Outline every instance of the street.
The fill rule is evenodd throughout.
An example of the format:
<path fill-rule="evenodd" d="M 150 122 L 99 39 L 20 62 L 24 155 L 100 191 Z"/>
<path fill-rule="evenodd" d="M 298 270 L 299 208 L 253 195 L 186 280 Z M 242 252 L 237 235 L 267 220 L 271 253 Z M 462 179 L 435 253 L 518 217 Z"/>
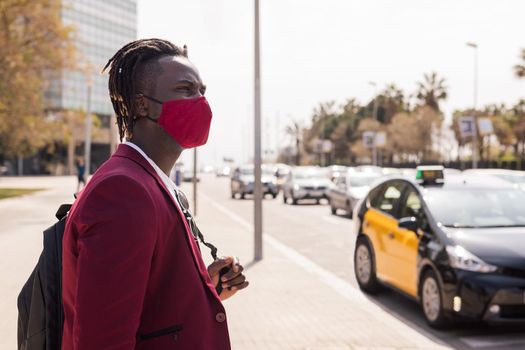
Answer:
<path fill-rule="evenodd" d="M 339 215 L 335 216 L 331 215 L 328 205 L 305 204 L 295 205 L 284 205 L 281 195 L 274 200 L 269 195 L 264 202 L 264 233 L 304 256 L 322 268 L 339 277 L 358 290 L 353 270 L 353 255 L 355 240 L 352 221 L 348 216 Z M 438 339 L 452 348 L 459 349 L 521 349 L 525 347 L 525 336 L 521 327 L 498 326 L 498 327 L 464 323 L 458 325 L 447 331 L 437 331 L 426 325 L 421 309 L 417 303 L 397 293 L 387 290 L 376 297 L 369 297 L 370 302 L 380 307 L 382 311 L 394 316 L 421 334 L 428 337 Z M 229 210 L 248 222 L 252 221 L 253 201 L 249 198 L 244 200 L 230 199 L 229 179 L 205 175 L 199 186 L 200 201 L 206 201 Z M 191 186 L 186 184 L 182 187 L 191 199 Z"/>
<path fill-rule="evenodd" d="M 263 261 L 256 263 L 251 262 L 253 252 L 251 230 L 253 203 L 250 199 L 236 200 L 230 199 L 229 178 L 217 178 L 212 175 L 202 175 L 199 189 L 197 222 L 207 239 L 218 246 L 219 254 L 238 255 L 246 268 L 246 274 L 251 283 L 250 287 L 225 302 L 233 349 L 480 349 L 521 349 L 525 347 L 525 338 L 522 328 L 492 327 L 475 324 L 459 324 L 446 331 L 436 331 L 428 327 L 417 304 L 397 293 L 386 291 L 373 298 L 364 295 L 358 288 L 354 277 L 352 263 L 354 236 L 352 222 L 348 217 L 330 215 L 328 205 L 284 205 L 281 197 L 264 200 L 264 216 L 265 248 Z M 35 264 L 41 249 L 41 231 L 54 222 L 53 215 L 59 204 L 72 201 L 76 182 L 73 177 L 0 178 L 1 187 L 29 187 L 46 189 L 35 194 L 0 201 L 0 272 L 4 280 L 0 287 L 2 298 L 0 305 L 0 349 L 13 349 L 16 342 L 16 296 Z M 191 201 L 191 184 L 184 184 L 182 187 Z M 208 251 L 203 247 L 203 257 L 209 262 Z"/>

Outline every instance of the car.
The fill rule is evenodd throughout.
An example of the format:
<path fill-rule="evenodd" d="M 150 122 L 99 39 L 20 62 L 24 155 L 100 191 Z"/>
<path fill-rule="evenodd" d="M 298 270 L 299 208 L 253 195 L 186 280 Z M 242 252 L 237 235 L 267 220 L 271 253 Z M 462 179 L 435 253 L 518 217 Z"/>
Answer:
<path fill-rule="evenodd" d="M 273 166 L 274 174 L 275 174 L 278 188 L 279 192 L 281 190 L 282 186 L 286 180 L 287 176 L 290 172 L 291 168 L 289 165 L 278 163 Z"/>
<path fill-rule="evenodd" d="M 322 199 L 328 199 L 328 192 L 333 183 L 326 177 L 326 173 L 324 169 L 317 166 L 297 166 L 292 168 L 292 169 L 288 175 L 286 181 L 283 185 L 283 201 L 286 205 L 290 199 L 293 205 L 297 205 L 301 200 L 315 200 L 318 205 Z"/>
<path fill-rule="evenodd" d="M 425 319 L 430 326 L 438 328 L 450 325 L 455 318 L 467 318 L 490 323 L 525 323 L 525 222 L 525 193 L 506 182 L 493 177 L 473 176 L 466 174 L 444 176 L 444 169 L 440 167 L 426 167 L 418 169 L 415 181 L 403 177 L 386 179 L 373 188 L 355 209 L 353 217 L 357 234 L 356 246 L 354 252 L 354 270 L 359 287 L 366 293 L 378 293 L 385 284 L 420 302 Z"/>
<path fill-rule="evenodd" d="M 218 177 L 230 177 L 231 173 L 231 167 L 229 166 L 225 166 L 217 168 L 216 175 Z"/>
<path fill-rule="evenodd" d="M 469 169 L 464 171 L 465 174 L 486 175 L 494 176 L 509 182 L 525 190 L 525 172 L 523 171 L 512 170 L 504 169 Z"/>
<path fill-rule="evenodd" d="M 383 172 L 382 168 L 378 166 L 370 165 L 361 165 L 354 168 L 354 170 L 358 172 L 383 174 Z"/>
<path fill-rule="evenodd" d="M 372 184 L 382 177 L 379 174 L 348 171 L 346 173 L 340 176 L 335 180 L 334 185 L 329 192 L 329 201 L 331 213 L 336 216 L 338 208 L 346 211 L 348 215 L 352 214 L 353 209 L 359 200 L 365 197 Z"/>
<path fill-rule="evenodd" d="M 245 165 L 235 169 L 231 178 L 231 198 L 235 199 L 238 194 L 242 200 L 246 195 L 253 194 L 254 188 L 254 165 Z M 275 175 L 272 167 L 262 165 L 261 169 L 262 173 L 261 180 L 263 188 L 263 196 L 268 194 L 275 198 L 276 198 L 279 192 Z"/>
<path fill-rule="evenodd" d="M 185 182 L 193 182 L 194 174 L 193 169 L 184 169 L 182 173 L 182 181 Z M 196 181 L 200 183 L 200 179 L 197 174 Z"/>
<path fill-rule="evenodd" d="M 326 168 L 328 178 L 332 181 L 334 181 L 342 175 L 346 174 L 348 170 L 348 167 L 340 165 L 333 165 Z"/>

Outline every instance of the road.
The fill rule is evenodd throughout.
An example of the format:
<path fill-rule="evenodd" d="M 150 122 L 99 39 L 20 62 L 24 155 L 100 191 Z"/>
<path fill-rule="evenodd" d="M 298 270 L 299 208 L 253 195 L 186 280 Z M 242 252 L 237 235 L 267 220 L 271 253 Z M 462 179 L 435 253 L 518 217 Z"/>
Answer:
<path fill-rule="evenodd" d="M 314 202 L 295 206 L 284 204 L 281 195 L 275 199 L 268 197 L 263 204 L 264 232 L 286 246 L 306 257 L 322 268 L 341 278 L 355 287 L 357 286 L 353 271 L 353 254 L 355 238 L 352 220 L 347 216 L 332 216 L 326 203 L 317 206 Z M 525 349 L 525 333 L 522 327 L 511 327 L 507 326 L 491 327 L 476 323 L 461 323 L 446 331 L 436 331 L 427 326 L 417 303 L 395 292 L 387 290 L 379 295 L 367 298 L 371 303 L 375 303 L 385 312 L 394 316 L 426 336 L 439 339 L 450 347 L 458 349 Z M 253 217 L 253 202 L 250 198 L 243 200 L 230 199 L 229 179 L 203 175 L 199 187 L 199 200 L 216 203 L 246 220 L 251 222 Z M 191 199 L 191 186 L 184 183 L 183 188 Z"/>

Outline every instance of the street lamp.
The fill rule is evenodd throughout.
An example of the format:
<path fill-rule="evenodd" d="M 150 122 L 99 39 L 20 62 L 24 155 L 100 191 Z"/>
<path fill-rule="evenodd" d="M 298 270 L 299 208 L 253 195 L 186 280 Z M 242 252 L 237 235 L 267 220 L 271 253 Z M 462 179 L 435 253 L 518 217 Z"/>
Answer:
<path fill-rule="evenodd" d="M 373 115 L 373 119 L 377 121 L 378 106 L 378 102 L 377 85 L 374 81 L 369 81 L 369 85 L 371 85 L 374 89 L 374 96 Z M 373 161 L 373 165 L 377 165 L 377 152 L 375 140 L 375 136 L 374 135 L 374 139 L 372 151 L 373 155 L 372 154 Z"/>
<path fill-rule="evenodd" d="M 91 158 L 91 149 L 92 129 L 91 106 L 92 84 L 93 86 L 92 77 L 90 73 L 87 77 L 87 103 L 85 125 L 86 129 L 86 133 L 84 147 L 85 145 L 84 153 L 85 159 L 84 163 L 85 167 L 85 180 L 87 180 L 90 174 Z"/>
<path fill-rule="evenodd" d="M 478 149 L 477 151 L 478 137 L 477 123 L 476 112 L 477 105 L 478 85 L 478 44 L 471 42 L 467 42 L 466 45 L 473 49 L 474 57 L 474 68 L 473 91 L 473 107 L 474 129 L 473 141 L 472 162 L 472 167 L 477 169 L 478 153 L 477 155 Z"/>
<path fill-rule="evenodd" d="M 262 260 L 263 256 L 262 235 L 262 200 L 261 165 L 262 161 L 261 156 L 261 104 L 260 69 L 260 52 L 259 7 L 259 0 L 254 0 L 254 175 L 255 179 L 254 184 L 254 261 Z"/>

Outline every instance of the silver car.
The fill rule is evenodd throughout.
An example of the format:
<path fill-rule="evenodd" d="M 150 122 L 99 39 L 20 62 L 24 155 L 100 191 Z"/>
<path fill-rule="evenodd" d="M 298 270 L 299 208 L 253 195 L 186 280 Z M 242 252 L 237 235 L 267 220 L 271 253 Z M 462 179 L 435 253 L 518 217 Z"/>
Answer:
<path fill-rule="evenodd" d="M 335 186 L 330 190 L 329 195 L 330 208 L 333 215 L 337 214 L 338 209 L 344 210 L 349 215 L 351 215 L 353 209 L 360 200 L 365 197 L 369 190 L 371 185 L 381 178 L 381 175 L 373 172 L 358 172 L 350 171 L 344 176 L 340 176 L 335 182 Z"/>
<path fill-rule="evenodd" d="M 253 194 L 254 188 L 254 169 L 253 165 L 246 165 L 236 168 L 234 171 L 231 178 L 231 198 L 235 199 L 238 194 L 242 200 L 247 195 Z M 261 180 L 263 188 L 263 195 L 269 194 L 274 198 L 276 198 L 279 192 L 277 184 L 277 180 L 275 176 L 272 168 L 263 165 L 261 168 L 262 172 Z"/>
<path fill-rule="evenodd" d="M 332 184 L 332 183 L 326 176 L 326 171 L 320 167 L 308 166 L 299 166 L 293 168 L 287 177 L 286 181 L 283 185 L 283 201 L 286 205 L 291 198 L 292 204 L 296 205 L 301 200 L 314 200 L 319 204 L 322 198 L 328 198 L 328 192 Z"/>

